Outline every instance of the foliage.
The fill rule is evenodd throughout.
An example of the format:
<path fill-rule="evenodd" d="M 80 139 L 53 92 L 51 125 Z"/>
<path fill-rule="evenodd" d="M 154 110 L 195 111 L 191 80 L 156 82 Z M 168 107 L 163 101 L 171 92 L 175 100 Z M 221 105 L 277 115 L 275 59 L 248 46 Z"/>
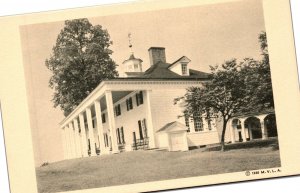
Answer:
<path fill-rule="evenodd" d="M 108 32 L 99 25 L 94 26 L 86 19 L 77 19 L 73 20 L 67 20 L 64 27 L 58 35 L 55 46 L 53 47 L 51 57 L 45 61 L 47 67 L 53 74 L 49 81 L 49 85 L 54 91 L 53 101 L 55 107 L 59 106 L 64 111 L 64 115 L 67 116 L 88 94 L 92 92 L 101 81 L 118 76 L 115 62 L 110 57 L 112 52 L 109 48 L 112 43 Z"/>
<path fill-rule="evenodd" d="M 238 64 L 236 59 L 226 61 L 221 65 L 211 66 L 211 80 L 204 83 L 202 87 L 189 87 L 185 96 L 175 99 L 175 103 L 184 98 L 186 103 L 185 114 L 191 117 L 195 114 L 199 113 L 207 118 L 210 118 L 218 114 L 223 120 L 223 125 L 221 137 L 221 142 L 222 150 L 224 150 L 224 141 L 227 123 L 229 119 L 241 113 L 254 112 L 260 111 L 267 108 L 274 108 L 273 96 L 268 52 L 267 45 L 266 33 L 262 32 L 259 36 L 259 40 L 263 57 L 262 61 L 258 61 L 250 58 L 247 58 Z"/>
<path fill-rule="evenodd" d="M 196 113 L 205 114 L 206 118 L 210 118 L 218 114 L 223 118 L 223 129 L 220 143 L 224 145 L 224 140 L 226 125 L 229 119 L 233 117 L 233 115 L 239 111 L 241 106 L 246 106 L 249 101 L 246 90 L 246 86 L 242 76 L 240 76 L 240 65 L 236 63 L 236 59 L 233 59 L 226 62 L 220 66 L 211 67 L 211 81 L 204 83 L 203 87 L 191 87 L 187 89 L 187 93 L 184 97 L 186 102 L 185 114 L 191 117 Z M 178 97 L 177 101 L 181 99 Z"/>

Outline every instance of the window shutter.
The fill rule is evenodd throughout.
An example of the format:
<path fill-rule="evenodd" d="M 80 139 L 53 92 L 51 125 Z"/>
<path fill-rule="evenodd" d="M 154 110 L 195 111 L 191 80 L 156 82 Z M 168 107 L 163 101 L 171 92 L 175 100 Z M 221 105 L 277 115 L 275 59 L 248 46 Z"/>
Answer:
<path fill-rule="evenodd" d="M 121 128 L 121 132 L 122 136 L 121 140 L 122 138 L 122 143 L 125 144 L 124 130 L 122 126 Z"/>
<path fill-rule="evenodd" d="M 144 92 L 140 91 L 140 104 L 143 104 L 143 93 Z"/>
<path fill-rule="evenodd" d="M 121 107 L 119 103 L 118 107 L 118 111 L 119 111 L 118 115 L 121 115 Z"/>
<path fill-rule="evenodd" d="M 102 123 L 105 123 L 106 122 L 105 117 L 106 119 L 104 112 L 102 115 Z"/>
<path fill-rule="evenodd" d="M 136 103 L 138 107 L 139 105 L 139 96 L 137 92 L 136 94 Z"/>
<path fill-rule="evenodd" d="M 129 100 L 129 105 L 130 109 L 133 109 L 132 97 L 130 97 Z"/>
<path fill-rule="evenodd" d="M 143 139 L 143 134 L 141 121 L 140 120 L 138 121 L 139 131 L 140 139 Z"/>
<path fill-rule="evenodd" d="M 118 127 L 116 131 L 117 133 L 117 141 L 119 145 L 121 143 L 120 136 L 120 131 Z"/>
<path fill-rule="evenodd" d="M 127 111 L 129 111 L 129 103 L 128 99 L 126 99 L 126 103 Z"/>

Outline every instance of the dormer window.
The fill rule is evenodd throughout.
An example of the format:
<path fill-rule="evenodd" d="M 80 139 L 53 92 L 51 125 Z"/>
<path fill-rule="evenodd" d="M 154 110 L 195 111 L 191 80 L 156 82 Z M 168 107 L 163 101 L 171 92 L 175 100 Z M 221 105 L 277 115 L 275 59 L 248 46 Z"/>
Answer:
<path fill-rule="evenodd" d="M 191 61 L 190 59 L 185 56 L 184 56 L 180 58 L 171 64 L 168 68 L 170 70 L 173 72 L 174 72 L 179 75 L 183 76 L 187 76 L 191 75 L 189 73 L 189 69 L 188 65 Z"/>
<path fill-rule="evenodd" d="M 182 63 L 181 65 L 182 71 L 182 75 L 188 75 L 187 70 L 187 63 Z"/>

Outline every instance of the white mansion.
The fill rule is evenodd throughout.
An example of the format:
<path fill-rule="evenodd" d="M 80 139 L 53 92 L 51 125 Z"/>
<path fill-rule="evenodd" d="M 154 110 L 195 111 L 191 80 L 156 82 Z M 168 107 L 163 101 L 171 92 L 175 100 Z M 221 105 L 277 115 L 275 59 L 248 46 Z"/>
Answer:
<path fill-rule="evenodd" d="M 129 151 L 141 149 L 167 149 L 170 151 L 185 151 L 194 146 L 201 146 L 218 143 L 220 142 L 221 124 L 217 118 L 210 120 L 200 117 L 194 117 L 193 121 L 189 120 L 182 116 L 184 101 L 175 105 L 173 100 L 177 97 L 183 96 L 186 92 L 186 88 L 193 86 L 197 87 L 201 87 L 204 81 L 209 81 L 209 74 L 195 70 L 189 68 L 190 59 L 184 56 L 172 63 L 166 63 L 165 48 L 157 47 L 152 47 L 148 49 L 151 67 L 145 71 L 142 71 L 142 60 L 137 58 L 132 54 L 123 64 L 126 70 L 125 75 L 126 76 L 103 81 L 81 102 L 73 112 L 60 123 L 62 134 L 64 153 L 65 159 L 68 159 Z M 228 125 L 229 129 L 226 136 L 226 141 L 232 143 L 260 138 L 266 139 L 270 136 L 277 136 L 276 127 L 274 129 L 275 116 L 273 112 L 252 116 L 254 115 L 243 116 L 231 120 Z"/>

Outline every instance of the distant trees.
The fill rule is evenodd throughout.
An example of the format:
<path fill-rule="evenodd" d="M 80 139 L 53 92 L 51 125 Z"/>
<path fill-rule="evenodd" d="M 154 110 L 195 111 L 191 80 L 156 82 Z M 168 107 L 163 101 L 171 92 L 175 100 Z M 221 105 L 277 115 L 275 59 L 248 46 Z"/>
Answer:
<path fill-rule="evenodd" d="M 185 99 L 186 103 L 185 110 L 185 114 L 193 118 L 194 114 L 199 113 L 209 119 L 215 115 L 221 116 L 223 123 L 220 145 L 221 143 L 221 150 L 224 151 L 225 147 L 224 143 L 225 139 L 226 126 L 229 119 L 240 113 L 244 113 L 254 111 L 260 111 L 266 108 L 274 108 L 273 94 L 272 89 L 271 78 L 267 45 L 266 33 L 262 32 L 259 36 L 259 40 L 261 47 L 263 59 L 259 61 L 247 58 L 238 64 L 236 59 L 228 60 L 221 65 L 211 66 L 211 80 L 203 84 L 203 87 L 189 87 L 185 96 L 175 99 L 175 102 L 183 98 Z"/>
<path fill-rule="evenodd" d="M 64 27 L 58 35 L 55 46 L 53 47 L 51 57 L 45 61 L 47 67 L 53 74 L 49 81 L 49 86 L 54 90 L 53 101 L 55 107 L 59 106 L 64 112 L 65 117 L 90 93 L 103 79 L 118 77 L 118 73 L 116 70 L 116 63 L 111 58 L 112 50 L 108 49 L 112 43 L 108 32 L 99 25 L 94 26 L 86 19 L 76 19 L 74 20 L 67 20 Z"/>
<path fill-rule="evenodd" d="M 252 59 L 246 59 L 241 63 L 242 67 L 241 76 L 244 76 L 247 88 L 248 94 L 252 96 L 249 104 L 248 109 L 252 111 L 260 111 L 267 108 L 274 108 L 273 90 L 272 89 L 271 74 L 269 60 L 268 47 L 266 33 L 262 32 L 259 36 L 259 40 L 261 47 L 261 51 L 263 59 L 259 61 Z"/>

